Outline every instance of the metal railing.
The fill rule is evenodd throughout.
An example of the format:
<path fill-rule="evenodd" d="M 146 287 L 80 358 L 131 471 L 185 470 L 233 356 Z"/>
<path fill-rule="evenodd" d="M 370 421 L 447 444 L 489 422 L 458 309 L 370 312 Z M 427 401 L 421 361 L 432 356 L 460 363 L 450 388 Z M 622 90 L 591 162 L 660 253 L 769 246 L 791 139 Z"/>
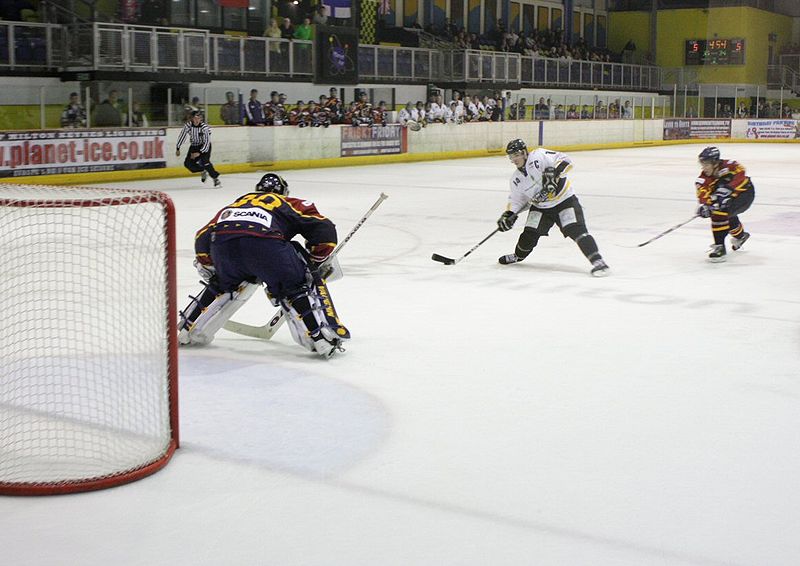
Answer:
<path fill-rule="evenodd" d="M 644 91 L 658 91 L 662 83 L 661 71 L 659 67 L 606 62 L 599 62 L 579 60 L 569 60 L 534 57 L 522 57 L 521 64 L 522 72 L 521 85 L 548 85 L 552 86 L 630 89 Z"/>
<path fill-rule="evenodd" d="M 36 23 L 10 22 L 0 21 L 0 69 L 13 70 L 18 69 L 56 70 L 62 65 L 61 51 L 55 47 L 60 44 L 64 29 L 58 25 Z"/>
<path fill-rule="evenodd" d="M 279 39 L 255 37 L 235 37 L 224 35 L 211 35 L 210 52 L 212 56 L 209 71 L 216 74 L 264 75 L 268 76 L 309 77 L 313 76 L 313 41 Z"/>
<path fill-rule="evenodd" d="M 142 71 L 182 71 L 209 72 L 209 35 L 208 31 L 105 23 L 79 24 L 65 26 L 68 31 L 65 43 L 65 68 L 74 69 Z"/>
<path fill-rule="evenodd" d="M 513 53 L 473 50 L 449 50 L 442 53 L 442 71 L 439 78 L 449 81 L 460 82 L 495 83 L 507 83 L 519 84 L 521 80 L 521 55 Z"/>
<path fill-rule="evenodd" d="M 790 90 L 796 95 L 800 94 L 800 74 L 791 68 L 784 65 L 773 65 L 768 66 L 767 77 L 767 83 L 769 88 L 777 89 L 786 88 Z"/>
<path fill-rule="evenodd" d="M 96 70 L 193 72 L 216 75 L 232 75 L 311 78 L 314 73 L 314 47 L 311 41 L 220 35 L 201 30 L 93 22 L 59 25 L 1 22 L 0 27 L 0 68 L 30 67 L 58 70 Z M 444 81 L 506 85 L 607 88 L 655 91 L 665 83 L 682 85 L 686 80 L 667 80 L 659 67 L 522 56 L 515 53 L 475 50 L 448 50 L 370 45 L 360 45 L 358 53 L 359 74 L 363 80 L 430 82 Z"/>
<path fill-rule="evenodd" d="M 800 73 L 800 54 L 782 54 L 779 59 L 779 65 L 788 67 L 796 72 Z"/>
<path fill-rule="evenodd" d="M 372 45 L 359 45 L 358 58 L 358 64 L 359 74 L 362 79 L 377 80 L 416 80 L 433 81 L 441 78 L 443 53 L 439 51 L 421 48 L 391 47 Z"/>

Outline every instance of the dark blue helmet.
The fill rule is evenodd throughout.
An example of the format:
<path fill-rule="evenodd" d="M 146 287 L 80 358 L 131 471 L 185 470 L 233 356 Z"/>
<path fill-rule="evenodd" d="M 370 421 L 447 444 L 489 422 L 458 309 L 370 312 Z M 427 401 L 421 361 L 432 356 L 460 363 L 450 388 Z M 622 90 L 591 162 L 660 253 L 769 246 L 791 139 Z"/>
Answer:
<path fill-rule="evenodd" d="M 707 147 L 699 154 L 698 158 L 700 162 L 716 162 L 720 161 L 720 152 L 718 148 L 711 146 L 712 147 Z"/>
<path fill-rule="evenodd" d="M 279 175 L 272 173 L 266 173 L 257 184 L 255 188 L 257 192 L 273 193 L 285 196 L 289 195 L 288 187 L 288 183 Z"/>
<path fill-rule="evenodd" d="M 516 139 L 509 142 L 506 147 L 506 154 L 510 155 L 524 151 L 527 151 L 527 147 L 525 142 L 520 139 Z"/>

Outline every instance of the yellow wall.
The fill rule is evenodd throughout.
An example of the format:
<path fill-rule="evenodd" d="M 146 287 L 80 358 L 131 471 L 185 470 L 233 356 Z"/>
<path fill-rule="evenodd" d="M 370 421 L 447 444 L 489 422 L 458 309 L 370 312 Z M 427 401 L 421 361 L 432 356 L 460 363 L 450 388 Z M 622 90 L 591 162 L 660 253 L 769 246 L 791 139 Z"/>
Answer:
<path fill-rule="evenodd" d="M 641 11 L 626 11 L 622 12 L 609 12 L 608 35 L 608 48 L 613 52 L 620 53 L 629 40 L 633 40 L 637 47 L 637 51 L 646 52 L 650 50 L 650 13 Z"/>
<path fill-rule="evenodd" d="M 700 83 L 765 84 L 768 61 L 769 33 L 777 33 L 776 51 L 782 45 L 791 42 L 792 28 L 792 18 L 748 7 L 726 8 L 659 10 L 657 24 L 657 55 L 656 64 L 663 67 L 684 67 L 685 42 L 692 39 L 745 38 L 745 66 L 688 66 L 697 71 Z M 649 50 L 650 29 L 648 12 L 611 12 L 609 27 L 609 49 L 620 52 L 627 41 L 632 38 L 638 50 Z"/>

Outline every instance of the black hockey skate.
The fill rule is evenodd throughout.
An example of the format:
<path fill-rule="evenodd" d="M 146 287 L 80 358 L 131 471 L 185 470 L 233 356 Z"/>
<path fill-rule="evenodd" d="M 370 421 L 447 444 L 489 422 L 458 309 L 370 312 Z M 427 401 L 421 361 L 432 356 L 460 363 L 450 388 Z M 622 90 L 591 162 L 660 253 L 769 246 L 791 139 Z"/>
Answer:
<path fill-rule="evenodd" d="M 208 175 L 207 171 L 203 170 L 201 173 L 201 182 L 205 183 L 207 179 Z"/>
<path fill-rule="evenodd" d="M 601 259 L 597 259 L 592 264 L 591 275 L 595 277 L 606 277 L 609 273 L 609 266 Z"/>
<path fill-rule="evenodd" d="M 740 249 L 746 242 L 749 238 L 751 234 L 744 232 L 738 237 L 731 237 L 731 244 L 732 250 L 736 251 Z"/>
<path fill-rule="evenodd" d="M 709 261 L 717 263 L 726 261 L 726 250 L 724 244 L 713 244 L 709 252 L 708 257 Z"/>
<path fill-rule="evenodd" d="M 215 179 L 214 180 L 214 188 L 221 188 L 222 186 L 221 182 L 218 177 Z"/>
<path fill-rule="evenodd" d="M 502 256 L 498 259 L 498 262 L 503 265 L 507 265 L 519 262 L 525 259 L 519 257 L 513 253 Z"/>

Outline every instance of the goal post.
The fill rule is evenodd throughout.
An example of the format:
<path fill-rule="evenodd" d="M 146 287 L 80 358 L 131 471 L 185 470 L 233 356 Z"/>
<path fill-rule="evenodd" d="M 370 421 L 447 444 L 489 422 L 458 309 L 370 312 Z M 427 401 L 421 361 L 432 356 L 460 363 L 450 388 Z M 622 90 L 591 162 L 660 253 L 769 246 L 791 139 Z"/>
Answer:
<path fill-rule="evenodd" d="M 0 184 L 0 495 L 36 495 L 68 493 L 107 488 L 139 479 L 164 468 L 178 446 L 177 325 L 174 204 L 166 194 L 152 191 Z"/>

